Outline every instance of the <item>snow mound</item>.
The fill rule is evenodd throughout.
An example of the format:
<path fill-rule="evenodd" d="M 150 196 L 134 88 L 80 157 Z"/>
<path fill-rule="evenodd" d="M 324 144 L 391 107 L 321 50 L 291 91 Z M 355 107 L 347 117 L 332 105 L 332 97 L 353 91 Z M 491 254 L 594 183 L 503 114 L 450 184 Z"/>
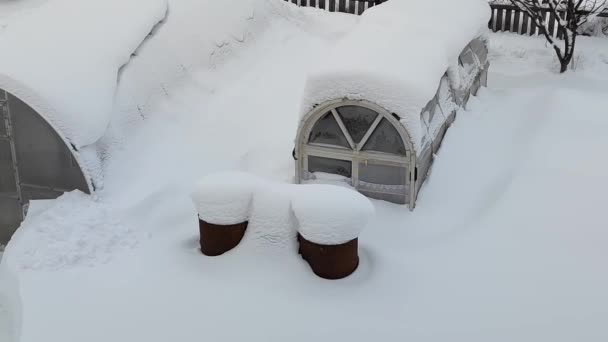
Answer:
<path fill-rule="evenodd" d="M 140 239 L 140 235 L 117 220 L 116 214 L 103 204 L 96 201 L 89 196 L 79 191 L 75 191 L 63 195 L 56 200 L 48 201 L 47 208 L 34 212 L 36 201 L 32 202 L 30 212 L 16 233 L 7 247 L 3 262 L 7 262 L 19 269 L 46 269 L 53 270 L 76 266 L 91 266 L 109 262 L 115 253 L 134 247 Z"/>
<path fill-rule="evenodd" d="M 229 225 L 236 224 L 248 221 L 252 199 L 257 189 L 264 180 L 243 172 L 224 172 L 207 176 L 197 183 L 191 197 L 198 212 L 199 218 L 209 223 L 220 225 Z"/>
<path fill-rule="evenodd" d="M 253 251 L 258 254 L 281 254 L 294 255 L 297 250 L 296 225 L 292 209 L 292 190 L 296 185 L 283 184 L 279 185 L 275 184 L 275 186 L 266 186 L 260 189 L 255 195 L 252 204 L 250 218 L 247 230 L 247 234 L 243 242 L 243 247 Z"/>
<path fill-rule="evenodd" d="M 57 129 L 77 148 L 95 143 L 105 132 L 111 117 L 118 78 L 119 69 L 129 61 L 130 57 L 156 24 L 164 18 L 167 11 L 167 0 L 133 0 L 129 1 L 111 0 L 98 1 L 54 0 L 22 15 L 5 27 L 0 38 L 2 49 L 0 56 L 0 88 L 12 93 L 30 105 Z"/>
<path fill-rule="evenodd" d="M 340 186 L 316 184 L 298 186 L 294 194 L 292 202 L 294 213 L 298 223 L 298 231 L 306 240 L 323 245 L 336 245 L 345 243 L 358 237 L 375 213 L 374 208 L 370 200 L 358 192 Z"/>
<path fill-rule="evenodd" d="M 416 152 L 420 151 L 424 133 L 420 119 L 420 112 L 435 95 L 442 77 L 449 67 L 457 67 L 458 56 L 468 43 L 487 29 L 487 23 L 490 17 L 490 8 L 485 0 L 440 0 L 432 1 L 403 0 L 389 1 L 364 12 L 358 25 L 345 37 L 324 54 L 331 56 L 309 73 L 300 112 L 301 118 L 319 104 L 336 99 L 369 100 L 400 116 L 409 133 Z"/>

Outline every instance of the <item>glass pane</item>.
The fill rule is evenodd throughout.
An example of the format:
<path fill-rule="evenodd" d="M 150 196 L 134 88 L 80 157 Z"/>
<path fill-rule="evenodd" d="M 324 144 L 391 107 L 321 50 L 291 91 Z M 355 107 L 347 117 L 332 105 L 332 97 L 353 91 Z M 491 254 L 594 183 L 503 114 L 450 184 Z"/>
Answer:
<path fill-rule="evenodd" d="M 478 58 L 481 64 L 484 65 L 487 61 L 487 57 L 488 53 L 487 48 L 484 43 L 481 39 L 475 39 L 470 43 L 471 48 L 475 54 Z"/>
<path fill-rule="evenodd" d="M 322 118 L 318 120 L 313 129 L 310 136 L 309 141 L 311 143 L 325 144 L 339 146 L 343 147 L 350 148 L 347 140 L 336 121 L 331 112 L 329 112 L 322 117 Z"/>
<path fill-rule="evenodd" d="M 360 142 L 378 115 L 377 113 L 367 108 L 358 106 L 344 106 L 337 109 L 338 112 L 347 130 L 356 144 Z"/>
<path fill-rule="evenodd" d="M 368 150 L 402 155 L 406 155 L 406 149 L 403 141 L 394 126 L 384 118 L 372 134 L 362 150 Z"/>
<path fill-rule="evenodd" d="M 9 141 L 0 140 L 0 193 L 16 193 L 17 189 L 15 180 L 11 149 Z"/>
<path fill-rule="evenodd" d="M 472 51 L 467 47 L 460 56 L 460 59 L 462 63 L 466 70 L 471 70 L 475 67 L 477 66 L 475 58 Z"/>
<path fill-rule="evenodd" d="M 16 199 L 5 197 L 0 196 L 0 243 L 9 241 L 8 239 L 12 233 L 19 225 L 21 221 L 21 206 L 18 200 Z"/>
<path fill-rule="evenodd" d="M 450 90 L 450 86 L 448 76 L 444 75 L 441 81 L 440 87 L 437 95 L 438 97 L 438 102 L 441 107 L 443 111 L 443 115 L 447 118 L 452 111 L 456 109 L 454 106 L 454 102 L 455 100 L 451 91 Z"/>
<path fill-rule="evenodd" d="M 20 100 L 13 96 L 9 96 L 9 102 L 11 109 L 11 117 L 13 121 L 13 129 L 17 161 L 21 183 L 29 184 L 38 186 L 69 190 L 78 189 L 87 192 L 87 184 L 79 167 L 73 163 L 71 152 L 64 142 L 54 130 L 36 111 Z"/>
<path fill-rule="evenodd" d="M 340 160 L 320 157 L 310 156 L 308 158 L 308 171 L 312 173 L 317 172 L 321 172 L 340 175 L 348 178 L 352 177 L 352 161 Z"/>
<path fill-rule="evenodd" d="M 29 202 L 30 200 L 45 199 L 53 199 L 57 198 L 63 194 L 60 192 L 49 189 L 45 189 L 37 188 L 26 186 L 22 186 L 21 189 L 22 194 L 23 202 Z"/>
<path fill-rule="evenodd" d="M 408 175 L 407 169 L 403 167 L 375 164 L 367 163 L 359 163 L 359 186 L 358 190 L 368 196 L 373 198 L 401 204 L 405 204 L 408 193 L 408 188 L 406 185 L 406 178 Z"/>
<path fill-rule="evenodd" d="M 359 180 L 369 183 L 389 185 L 405 185 L 406 181 L 406 167 L 401 167 L 385 165 L 366 163 L 362 162 L 359 166 Z"/>
<path fill-rule="evenodd" d="M 2 114 L 2 108 L 0 104 L 0 137 L 6 137 L 7 135 L 7 131 L 5 123 L 5 120 Z"/>

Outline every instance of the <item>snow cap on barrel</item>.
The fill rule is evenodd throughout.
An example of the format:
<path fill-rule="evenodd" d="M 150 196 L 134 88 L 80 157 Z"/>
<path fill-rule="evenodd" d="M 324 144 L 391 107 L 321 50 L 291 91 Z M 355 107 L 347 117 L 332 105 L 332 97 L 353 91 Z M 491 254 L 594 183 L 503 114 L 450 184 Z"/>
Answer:
<path fill-rule="evenodd" d="M 203 178 L 195 185 L 194 190 L 191 195 L 192 200 L 198 212 L 199 218 L 204 221 L 212 224 L 221 225 L 231 225 L 245 222 L 249 218 L 251 202 L 256 189 L 262 185 L 265 181 L 248 173 L 229 171 L 210 175 Z"/>
<path fill-rule="evenodd" d="M 368 198 L 354 190 L 340 186 L 316 184 L 300 185 L 293 195 L 292 204 L 293 210 L 298 223 L 298 231 L 302 237 L 311 242 L 323 245 L 339 245 L 357 238 L 375 213 L 374 207 Z"/>

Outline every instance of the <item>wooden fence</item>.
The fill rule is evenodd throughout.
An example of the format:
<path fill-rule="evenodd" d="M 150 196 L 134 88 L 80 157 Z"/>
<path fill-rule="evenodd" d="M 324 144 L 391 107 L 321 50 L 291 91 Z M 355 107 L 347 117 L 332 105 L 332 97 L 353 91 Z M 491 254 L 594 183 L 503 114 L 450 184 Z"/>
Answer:
<path fill-rule="evenodd" d="M 507 4 L 503 1 L 500 3 L 490 3 L 492 10 L 492 15 L 489 24 L 489 28 L 495 32 L 511 32 L 523 35 L 537 35 L 541 34 L 540 29 L 529 15 L 514 5 Z M 300 6 L 320 8 L 328 11 L 348 13 L 359 15 L 369 8 L 389 0 L 283 0 Z M 557 23 L 559 19 L 549 9 L 542 10 L 549 27 L 549 32 L 560 40 L 564 34 L 558 30 Z M 602 13 L 598 16 L 608 17 L 608 10 Z M 431 0 L 418 0 L 421 1 L 433 1 Z M 564 11 L 561 16 L 566 16 Z"/>
<path fill-rule="evenodd" d="M 496 4 L 491 4 L 492 12 L 492 16 L 488 27 L 494 32 L 511 32 L 523 35 L 537 35 L 542 34 L 539 27 L 535 23 L 533 19 L 526 13 L 514 5 Z M 563 32 L 558 30 L 558 17 L 548 9 L 543 11 L 544 18 L 548 24 L 549 31 L 553 36 L 559 39 L 563 38 Z M 608 12 L 606 11 L 597 16 L 608 17 Z M 560 17 L 565 18 L 565 12 L 561 12 Z"/>
<path fill-rule="evenodd" d="M 349 13 L 359 15 L 369 8 L 384 2 L 388 0 L 284 0 L 293 3 L 299 6 L 309 7 L 313 7 L 328 10 L 326 11 Z"/>

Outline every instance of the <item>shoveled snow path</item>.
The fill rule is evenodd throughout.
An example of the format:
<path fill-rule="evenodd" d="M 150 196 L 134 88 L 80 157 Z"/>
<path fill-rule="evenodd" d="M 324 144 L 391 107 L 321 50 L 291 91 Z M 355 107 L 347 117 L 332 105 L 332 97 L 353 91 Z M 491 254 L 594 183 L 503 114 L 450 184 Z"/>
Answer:
<path fill-rule="evenodd" d="M 152 233 L 152 239 L 110 263 L 93 268 L 76 268 L 53 273 L 24 271 L 20 276 L 24 313 L 22 342 L 63 341 L 270 341 L 348 340 L 353 341 L 573 341 L 602 342 L 608 339 L 605 323 L 608 319 L 608 285 L 604 196 L 608 191 L 608 161 L 601 158 L 608 143 L 605 88 L 608 73 L 601 81 L 578 73 L 562 76 L 545 73 L 513 73 L 507 66 L 497 62 L 490 76 L 491 89 L 483 91 L 449 131 L 415 211 L 376 201 L 377 219 L 361 234 L 361 268 L 350 278 L 333 282 L 317 279 L 297 255 L 272 254 L 243 246 L 219 258 L 202 257 L 197 250 L 196 215 L 188 196 L 193 179 L 213 171 L 233 167 L 266 175 L 279 180 L 288 180 L 292 174 L 290 155 L 297 119 L 296 101 L 301 79 L 300 71 L 294 71 L 311 57 L 306 53 L 319 42 L 273 29 L 276 35 L 257 44 L 253 56 L 263 51 L 260 58 L 244 58 L 232 70 L 230 81 L 198 101 L 205 86 L 200 77 L 165 104 L 167 115 L 141 132 L 108 170 L 107 188 L 101 199 L 119 209 L 129 224 Z"/>

